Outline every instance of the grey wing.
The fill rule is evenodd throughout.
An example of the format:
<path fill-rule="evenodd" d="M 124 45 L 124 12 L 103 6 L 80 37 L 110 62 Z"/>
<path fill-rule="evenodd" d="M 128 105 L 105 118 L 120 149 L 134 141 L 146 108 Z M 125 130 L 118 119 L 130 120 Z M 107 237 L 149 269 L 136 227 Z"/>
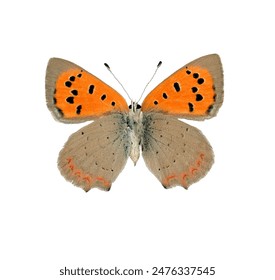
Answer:
<path fill-rule="evenodd" d="M 210 169 L 214 161 L 214 155 L 211 146 L 203 134 L 198 129 L 180 121 L 176 118 L 159 113 L 146 113 L 143 118 L 143 124 L 144 130 L 143 134 L 142 153 L 146 164 L 150 171 L 155 175 L 165 188 L 168 188 L 174 186 L 182 186 L 187 189 L 192 184 L 204 177 Z"/>
<path fill-rule="evenodd" d="M 111 186 L 112 182 L 114 182 L 125 165 L 129 154 L 129 139 L 127 131 L 126 119 L 126 115 L 121 113 L 116 113 L 102 117 L 71 135 L 59 154 L 58 165 L 62 175 L 69 181 L 87 191 L 94 187 L 100 188 L 104 190 L 109 190 Z"/>

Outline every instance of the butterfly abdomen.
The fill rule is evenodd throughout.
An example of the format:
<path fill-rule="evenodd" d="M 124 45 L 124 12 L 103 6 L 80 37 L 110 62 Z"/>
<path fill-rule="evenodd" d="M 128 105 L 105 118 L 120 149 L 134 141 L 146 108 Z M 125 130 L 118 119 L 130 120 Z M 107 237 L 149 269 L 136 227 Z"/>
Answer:
<path fill-rule="evenodd" d="M 138 160 L 140 155 L 140 145 L 142 141 L 143 128 L 142 121 L 143 117 L 143 113 L 139 110 L 138 110 L 134 112 L 134 110 L 130 110 L 127 122 L 128 135 L 130 144 L 130 157 L 134 163 L 135 165 Z"/>

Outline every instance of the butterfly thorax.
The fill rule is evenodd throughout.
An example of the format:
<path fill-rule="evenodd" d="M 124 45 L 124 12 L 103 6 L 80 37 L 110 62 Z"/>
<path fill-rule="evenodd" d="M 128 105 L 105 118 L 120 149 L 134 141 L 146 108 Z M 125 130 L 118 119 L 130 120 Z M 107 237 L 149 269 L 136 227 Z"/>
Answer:
<path fill-rule="evenodd" d="M 130 157 L 134 163 L 135 165 L 138 160 L 140 155 L 140 146 L 142 134 L 142 123 L 143 115 L 139 107 L 138 109 L 136 105 L 134 102 L 132 107 L 129 111 L 129 115 L 127 125 L 128 133 L 130 140 Z"/>

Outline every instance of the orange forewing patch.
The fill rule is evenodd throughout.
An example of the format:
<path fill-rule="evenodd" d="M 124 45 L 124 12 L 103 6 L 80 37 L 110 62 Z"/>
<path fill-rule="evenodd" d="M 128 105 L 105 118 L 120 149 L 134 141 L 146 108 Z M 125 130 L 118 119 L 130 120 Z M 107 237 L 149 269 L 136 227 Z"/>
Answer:
<path fill-rule="evenodd" d="M 172 115 L 181 116 L 204 116 L 208 115 L 212 108 L 216 98 L 215 88 L 213 78 L 208 70 L 197 66 L 188 66 L 180 69 L 173 74 L 156 87 L 144 100 L 142 107 L 143 111 L 157 110 L 166 112 Z"/>
<path fill-rule="evenodd" d="M 54 97 L 55 106 L 63 116 L 64 119 L 82 118 L 93 117 L 98 117 L 106 113 L 114 111 L 128 111 L 128 106 L 124 98 L 112 88 L 93 75 L 81 69 L 71 69 L 61 73 L 56 82 L 56 87 Z"/>

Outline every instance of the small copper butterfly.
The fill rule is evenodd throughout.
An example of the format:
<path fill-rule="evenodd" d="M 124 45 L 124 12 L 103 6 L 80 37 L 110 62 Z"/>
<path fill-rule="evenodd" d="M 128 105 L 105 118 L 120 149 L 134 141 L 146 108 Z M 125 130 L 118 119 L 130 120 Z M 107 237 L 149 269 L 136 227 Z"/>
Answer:
<path fill-rule="evenodd" d="M 66 123 L 77 123 L 91 120 L 95 121 L 71 135 L 59 154 L 58 165 L 62 175 L 68 180 L 87 191 L 94 187 L 109 191 L 112 184 L 125 166 L 129 156 L 135 165 L 139 158 L 141 148 L 143 157 L 148 168 L 157 178 L 166 189 L 175 186 L 182 186 L 187 189 L 191 184 L 196 182 L 206 175 L 214 162 L 214 154 L 208 141 L 198 129 L 177 119 L 184 118 L 192 120 L 204 120 L 215 116 L 223 103 L 223 73 L 221 61 L 217 54 L 211 54 L 195 60 L 185 65 L 162 82 L 146 96 L 141 106 L 133 101 L 129 107 L 125 99 L 115 90 L 96 77 L 75 64 L 59 58 L 51 58 L 48 63 L 46 74 L 46 94 L 47 106 L 57 120 Z"/>

